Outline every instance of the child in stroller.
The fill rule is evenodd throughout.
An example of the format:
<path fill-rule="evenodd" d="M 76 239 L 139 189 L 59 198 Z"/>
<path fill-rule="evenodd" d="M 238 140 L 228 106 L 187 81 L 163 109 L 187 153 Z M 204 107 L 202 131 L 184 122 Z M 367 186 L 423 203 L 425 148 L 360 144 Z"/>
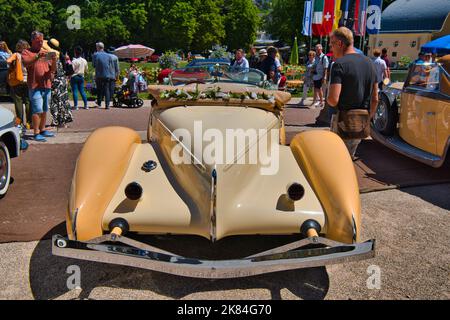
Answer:
<path fill-rule="evenodd" d="M 129 68 L 128 78 L 125 78 L 121 86 L 116 88 L 114 93 L 113 102 L 114 107 L 121 107 L 125 104 L 127 107 L 138 108 L 143 107 L 144 101 L 138 97 L 139 89 L 139 82 L 138 82 L 140 75 L 136 67 L 133 65 Z"/>

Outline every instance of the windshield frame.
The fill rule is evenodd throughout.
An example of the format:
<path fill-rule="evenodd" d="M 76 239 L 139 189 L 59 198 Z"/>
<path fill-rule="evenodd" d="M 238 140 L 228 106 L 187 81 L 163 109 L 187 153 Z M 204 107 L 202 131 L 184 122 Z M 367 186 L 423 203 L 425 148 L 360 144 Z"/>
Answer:
<path fill-rule="evenodd" d="M 169 76 L 169 83 L 174 86 L 185 85 L 191 83 L 216 83 L 220 82 L 244 84 L 262 87 L 264 86 L 267 79 L 267 76 L 261 71 L 257 69 L 247 68 L 244 69 L 222 64 L 207 64 L 199 66 L 190 66 L 173 70 Z M 177 74 L 188 76 L 185 78 L 181 77 L 177 78 Z M 194 76 L 196 73 L 200 74 L 198 78 Z"/>

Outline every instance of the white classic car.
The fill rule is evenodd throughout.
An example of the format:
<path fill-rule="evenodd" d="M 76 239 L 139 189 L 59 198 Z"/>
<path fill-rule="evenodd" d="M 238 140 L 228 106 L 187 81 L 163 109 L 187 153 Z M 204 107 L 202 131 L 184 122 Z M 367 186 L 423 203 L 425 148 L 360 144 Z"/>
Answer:
<path fill-rule="evenodd" d="M 290 93 L 268 90 L 263 73 L 252 69 L 244 71 L 220 65 L 195 71 L 174 72 L 170 78 L 172 85 L 150 86 L 149 90 L 155 99 L 149 116 L 148 142 L 142 142 L 140 137 L 133 129 L 117 127 L 101 128 L 89 137 L 79 157 L 74 175 L 66 219 L 68 236 L 54 235 L 53 240 L 53 255 L 138 267 L 182 276 L 205 278 L 231 278 L 345 262 L 373 257 L 375 253 L 375 240 L 361 242 L 361 209 L 358 184 L 352 160 L 342 140 L 332 132 L 316 130 L 301 133 L 294 138 L 290 146 L 285 143 L 284 107 L 291 98 Z M 230 237 L 249 235 L 298 235 L 298 241 L 238 259 L 224 260 L 203 260 L 197 257 L 184 257 L 139 240 L 139 235 L 169 235 L 199 236 L 214 242 Z M 179 87 L 172 84 L 185 81 Z"/>
<path fill-rule="evenodd" d="M 20 155 L 20 129 L 15 126 L 15 118 L 12 112 L 0 106 L 0 198 L 3 198 L 6 194 L 8 190 L 11 179 L 11 159 Z"/>

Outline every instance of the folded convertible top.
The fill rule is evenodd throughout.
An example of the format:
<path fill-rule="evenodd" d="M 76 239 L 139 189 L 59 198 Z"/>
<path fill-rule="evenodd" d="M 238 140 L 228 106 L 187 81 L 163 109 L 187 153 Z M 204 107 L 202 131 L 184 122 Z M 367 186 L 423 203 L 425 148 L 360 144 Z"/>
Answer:
<path fill-rule="evenodd" d="M 285 105 L 291 100 L 291 94 L 286 92 L 269 90 L 264 89 L 254 86 L 240 84 L 222 83 L 217 83 L 213 84 L 189 84 L 185 86 L 155 85 L 149 87 L 149 91 L 157 101 L 155 108 L 166 108 L 184 105 L 205 105 L 209 106 L 220 105 L 240 106 L 261 108 L 273 112 L 283 110 Z"/>

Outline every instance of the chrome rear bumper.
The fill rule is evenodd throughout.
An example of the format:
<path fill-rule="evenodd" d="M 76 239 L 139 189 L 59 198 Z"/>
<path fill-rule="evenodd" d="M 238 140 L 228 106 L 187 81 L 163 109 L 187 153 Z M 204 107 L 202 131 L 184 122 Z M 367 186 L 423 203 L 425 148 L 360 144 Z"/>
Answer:
<path fill-rule="evenodd" d="M 108 235 L 86 242 L 72 241 L 56 234 L 52 240 L 52 253 L 57 256 L 134 267 L 186 277 L 216 279 L 238 278 L 303 268 L 308 268 L 356 261 L 375 257 L 375 240 L 371 240 L 364 243 L 352 244 L 345 244 L 318 237 L 305 239 L 248 257 L 240 259 L 214 261 L 183 257 L 125 237 Z"/>

